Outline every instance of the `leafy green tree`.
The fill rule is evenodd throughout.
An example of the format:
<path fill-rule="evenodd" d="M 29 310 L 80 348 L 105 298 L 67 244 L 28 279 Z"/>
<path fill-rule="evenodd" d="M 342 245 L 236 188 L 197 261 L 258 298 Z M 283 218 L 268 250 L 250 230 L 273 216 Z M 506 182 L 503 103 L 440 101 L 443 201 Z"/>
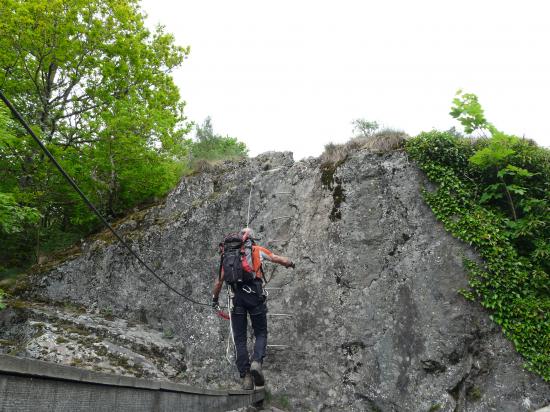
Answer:
<path fill-rule="evenodd" d="M 468 159 L 472 169 L 472 174 L 476 174 L 482 183 L 479 187 L 480 191 L 480 202 L 496 207 L 508 217 L 506 221 L 517 248 L 524 255 L 530 255 L 533 260 L 541 262 L 546 269 L 550 268 L 549 260 L 550 256 L 550 244 L 543 239 L 550 239 L 550 151 L 538 147 L 533 141 L 506 134 L 487 121 L 477 97 L 473 94 L 466 94 L 459 91 L 453 102 L 451 114 L 461 122 L 468 133 L 479 130 L 489 133 L 487 137 L 478 141 L 475 153 Z"/>
<path fill-rule="evenodd" d="M 493 125 L 486 120 L 484 113 L 484 111 L 475 94 L 465 93 L 461 90 L 458 90 L 454 99 L 453 100 L 453 106 L 451 109 L 450 115 L 461 123 L 466 133 L 470 134 L 476 131 L 480 131 L 485 137 L 487 132 L 494 133 L 496 130 Z"/>
<path fill-rule="evenodd" d="M 201 125 L 196 125 L 196 140 L 191 147 L 191 157 L 193 164 L 200 160 L 213 161 L 224 159 L 237 159 L 247 156 L 248 150 L 245 144 L 232 137 L 224 136 L 214 133 L 211 118 L 207 117 Z"/>
<path fill-rule="evenodd" d="M 168 73 L 180 64 L 189 49 L 174 45 L 172 36 L 165 33 L 161 26 L 152 34 L 144 27 L 144 18 L 136 0 L 5 0 L 0 7 L 1 22 L 0 37 L 3 52 L 0 61 L 3 71 L 0 82 L 25 116 L 38 125 L 45 140 L 64 147 L 93 143 L 109 134 L 113 121 L 131 123 L 131 131 L 157 143 L 173 146 L 182 135 L 183 130 L 176 127 L 184 118 L 178 90 Z"/>
<path fill-rule="evenodd" d="M 11 234 L 23 231 L 24 226 L 26 223 L 35 224 L 40 220 L 40 213 L 34 208 L 22 206 L 17 203 L 13 194 L 5 193 L 0 193 L 0 231 L 6 234 Z"/>
<path fill-rule="evenodd" d="M 111 216 L 117 216 L 134 206 L 161 196 L 177 182 L 189 153 L 190 140 L 185 136 L 191 128 L 183 114 L 184 104 L 170 74 L 173 69 L 181 65 L 190 49 L 174 45 L 174 38 L 161 27 L 152 32 L 147 29 L 137 0 L 3 0 L 0 7 L 0 85 L 55 156 L 101 211 Z M 96 220 L 23 130 L 2 116 L 4 124 L 0 145 L 0 170 L 3 175 L 0 192 L 13 193 L 17 202 L 38 209 L 42 217 L 39 233 L 26 232 L 26 239 L 20 239 L 21 245 L 34 243 L 29 238 L 53 239 L 57 232 L 86 232 L 96 225 Z"/>

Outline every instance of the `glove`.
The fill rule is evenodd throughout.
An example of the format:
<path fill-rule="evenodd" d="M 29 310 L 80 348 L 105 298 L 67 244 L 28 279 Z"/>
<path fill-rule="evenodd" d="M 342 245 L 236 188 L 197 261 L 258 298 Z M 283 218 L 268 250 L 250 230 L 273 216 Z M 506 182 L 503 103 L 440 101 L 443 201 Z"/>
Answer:
<path fill-rule="evenodd" d="M 214 311 L 219 312 L 221 309 L 219 305 L 218 297 L 213 297 L 212 300 L 212 307 Z"/>
<path fill-rule="evenodd" d="M 287 267 L 288 268 L 296 269 L 295 268 L 295 263 L 291 261 Z"/>

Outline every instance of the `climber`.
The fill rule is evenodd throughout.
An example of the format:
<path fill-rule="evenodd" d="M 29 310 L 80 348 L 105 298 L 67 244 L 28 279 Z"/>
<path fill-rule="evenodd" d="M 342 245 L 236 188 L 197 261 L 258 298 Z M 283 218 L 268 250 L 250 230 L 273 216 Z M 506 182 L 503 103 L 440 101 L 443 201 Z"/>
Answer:
<path fill-rule="evenodd" d="M 267 316 L 266 293 L 263 287 L 264 277 L 261 263 L 265 260 L 290 268 L 295 268 L 295 264 L 288 258 L 276 255 L 267 249 L 255 244 L 252 229 L 244 228 L 237 234 L 227 236 L 220 245 L 221 260 L 219 274 L 213 289 L 212 306 L 217 313 L 220 309 L 218 302 L 220 293 L 224 280 L 229 286 L 229 291 L 231 299 L 230 316 L 236 351 L 236 363 L 240 376 L 243 380 L 243 389 L 250 390 L 255 386 L 264 386 L 264 377 L 262 371 L 262 363 L 265 356 L 267 343 Z M 247 312 L 250 316 L 255 338 L 254 350 L 251 364 L 247 347 Z"/>

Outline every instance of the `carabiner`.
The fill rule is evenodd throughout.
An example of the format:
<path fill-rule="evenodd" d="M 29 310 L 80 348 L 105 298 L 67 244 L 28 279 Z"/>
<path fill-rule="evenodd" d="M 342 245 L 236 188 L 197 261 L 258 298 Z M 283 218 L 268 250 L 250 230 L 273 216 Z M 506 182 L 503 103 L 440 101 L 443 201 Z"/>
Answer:
<path fill-rule="evenodd" d="M 246 293 L 250 294 L 253 293 L 255 294 L 256 292 L 249 287 L 251 286 L 245 285 L 243 287 L 242 285 L 242 290 Z"/>

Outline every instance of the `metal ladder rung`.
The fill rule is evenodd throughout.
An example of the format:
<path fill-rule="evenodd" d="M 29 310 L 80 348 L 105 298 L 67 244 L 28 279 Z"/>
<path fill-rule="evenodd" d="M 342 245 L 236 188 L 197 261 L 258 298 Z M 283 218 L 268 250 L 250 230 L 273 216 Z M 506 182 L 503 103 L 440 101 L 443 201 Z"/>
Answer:
<path fill-rule="evenodd" d="M 292 239 L 276 239 L 272 240 L 269 240 L 268 243 L 285 243 L 290 241 Z"/>
<path fill-rule="evenodd" d="M 284 316 L 289 317 L 293 317 L 295 316 L 291 314 L 279 313 L 270 313 L 268 312 L 267 316 L 279 316 L 286 317 Z"/>
<path fill-rule="evenodd" d="M 273 194 L 278 195 L 292 194 L 292 192 L 276 192 Z"/>
<path fill-rule="evenodd" d="M 272 218 L 272 221 L 283 219 L 291 219 L 295 217 L 293 216 L 280 216 L 282 217 L 278 217 Z"/>
<path fill-rule="evenodd" d="M 281 349 L 290 347 L 290 345 L 272 345 L 268 344 L 267 347 L 270 348 L 268 347 L 275 348 L 281 348 Z"/>

